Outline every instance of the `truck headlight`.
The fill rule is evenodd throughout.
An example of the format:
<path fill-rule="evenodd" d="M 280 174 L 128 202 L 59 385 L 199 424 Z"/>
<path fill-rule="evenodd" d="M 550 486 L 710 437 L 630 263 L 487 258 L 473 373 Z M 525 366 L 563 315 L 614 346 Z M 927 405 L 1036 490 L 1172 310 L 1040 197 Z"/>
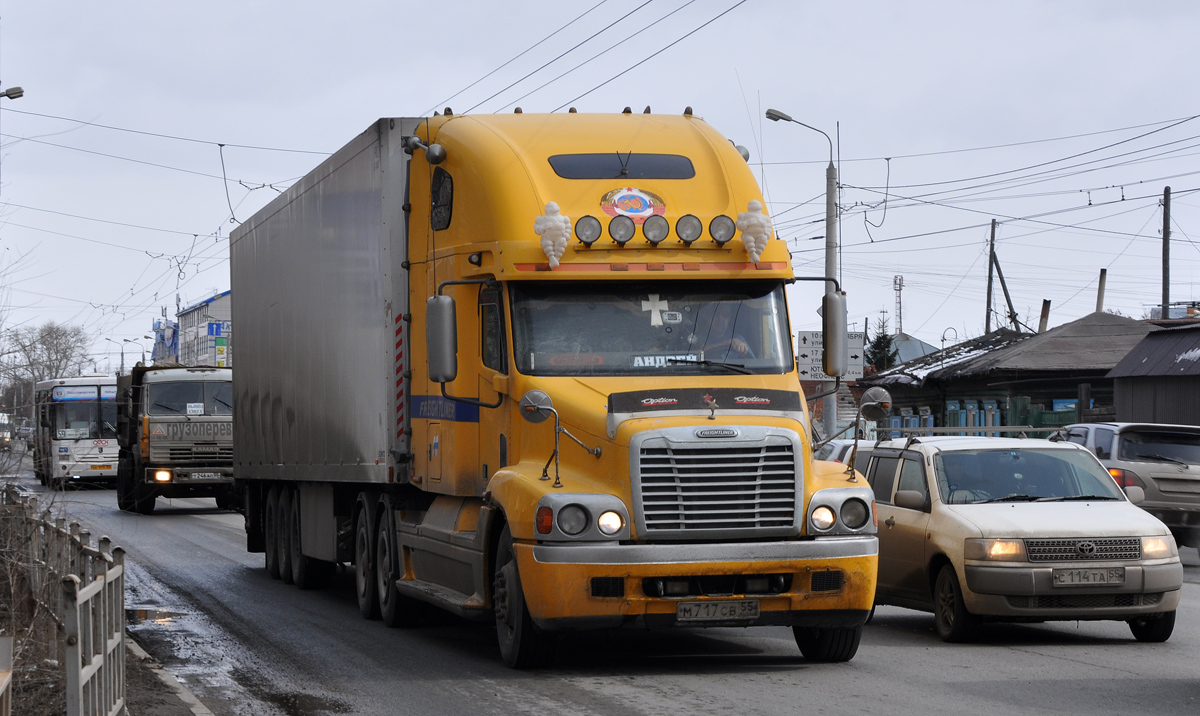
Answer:
<path fill-rule="evenodd" d="M 1026 561 L 1027 559 L 1024 541 L 1020 539 L 966 539 L 964 558 L 972 560 L 999 561 Z"/>
<path fill-rule="evenodd" d="M 835 524 L 835 516 L 833 510 L 826 506 L 821 506 L 813 510 L 811 517 L 812 524 L 817 529 L 822 531 L 830 529 Z"/>
<path fill-rule="evenodd" d="M 871 512 L 867 505 L 862 500 L 854 499 L 850 499 L 845 502 L 842 507 L 840 512 L 842 523 L 847 527 L 851 529 L 858 529 L 865 525 L 868 520 L 871 516 Z"/>
<path fill-rule="evenodd" d="M 157 470 L 154 474 L 154 479 L 158 482 L 167 482 L 171 481 L 172 473 L 168 470 Z"/>
<path fill-rule="evenodd" d="M 1142 538 L 1142 553 L 1144 558 L 1155 559 L 1173 557 L 1178 555 L 1176 544 L 1174 538 L 1169 536 L 1148 536 Z"/>
<path fill-rule="evenodd" d="M 572 536 L 577 535 L 584 531 L 588 525 L 588 514 L 581 506 L 572 504 L 562 508 L 558 514 L 558 525 L 562 532 Z"/>
<path fill-rule="evenodd" d="M 598 528 L 603 534 L 611 536 L 617 533 L 623 526 L 623 520 L 620 514 L 614 511 L 609 510 L 601 514 L 598 520 Z"/>

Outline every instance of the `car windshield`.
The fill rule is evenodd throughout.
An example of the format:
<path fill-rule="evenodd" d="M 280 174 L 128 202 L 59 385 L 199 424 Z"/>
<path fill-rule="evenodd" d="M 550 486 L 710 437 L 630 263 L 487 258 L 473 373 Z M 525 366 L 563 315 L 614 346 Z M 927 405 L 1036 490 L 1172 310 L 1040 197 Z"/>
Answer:
<path fill-rule="evenodd" d="M 793 365 L 783 287 L 778 281 L 704 282 L 610 282 L 513 284 L 511 293 L 514 357 L 518 370 L 525 375 L 679 375 L 789 372 Z"/>
<path fill-rule="evenodd" d="M 1078 499 L 1123 500 L 1124 496 L 1112 478 L 1093 456 L 1081 450 L 1010 448 L 995 449 L 943 451 L 937 454 L 934 461 L 941 500 L 948 504 L 967 504 L 993 502 L 1050 501 Z"/>
<path fill-rule="evenodd" d="M 147 389 L 147 414 L 152 415 L 219 416 L 232 415 L 232 383 L 227 381 L 188 381 L 150 384 Z"/>
<path fill-rule="evenodd" d="M 1158 461 L 1191 464 L 1200 464 L 1200 433 L 1141 430 L 1134 430 L 1121 432 L 1118 449 L 1120 460 L 1153 462 Z"/>

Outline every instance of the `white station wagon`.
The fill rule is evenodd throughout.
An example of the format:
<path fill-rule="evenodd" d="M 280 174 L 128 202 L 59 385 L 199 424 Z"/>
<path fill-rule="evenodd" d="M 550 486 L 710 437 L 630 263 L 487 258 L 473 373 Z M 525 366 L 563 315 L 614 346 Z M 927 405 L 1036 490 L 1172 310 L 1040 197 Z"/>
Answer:
<path fill-rule="evenodd" d="M 1138 487 L 1121 489 L 1092 453 L 1074 444 L 1036 440 L 972 437 L 928 437 L 886 441 L 876 445 L 865 474 L 875 493 L 879 522 L 879 574 L 876 602 L 934 612 L 937 633 L 947 642 L 970 640 L 981 621 L 1126 620 L 1137 641 L 1164 642 L 1172 633 L 1184 573 L 1175 542 L 1164 523 L 1133 505 L 1144 498 Z"/>

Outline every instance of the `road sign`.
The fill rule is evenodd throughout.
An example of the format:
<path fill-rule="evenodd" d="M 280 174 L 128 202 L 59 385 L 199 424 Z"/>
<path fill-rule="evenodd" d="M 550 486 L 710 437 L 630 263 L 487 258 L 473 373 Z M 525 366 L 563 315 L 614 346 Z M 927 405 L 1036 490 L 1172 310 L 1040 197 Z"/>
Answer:
<path fill-rule="evenodd" d="M 823 350 L 822 331 L 800 331 L 797 335 L 796 349 L 797 353 L 797 363 L 801 380 L 824 381 L 832 382 L 836 379 L 825 374 L 822 368 Z M 852 332 L 847 334 L 848 357 L 846 374 L 842 377 L 846 379 L 861 378 L 864 374 L 864 356 L 865 332 Z"/>

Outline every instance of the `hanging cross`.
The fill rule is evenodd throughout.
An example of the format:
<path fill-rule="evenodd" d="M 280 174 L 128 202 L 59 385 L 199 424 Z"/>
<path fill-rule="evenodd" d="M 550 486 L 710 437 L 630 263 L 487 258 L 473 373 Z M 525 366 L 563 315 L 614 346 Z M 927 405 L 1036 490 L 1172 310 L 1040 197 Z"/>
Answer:
<path fill-rule="evenodd" d="M 658 294 L 649 294 L 648 299 L 641 302 L 642 306 L 642 311 L 652 311 L 651 320 L 651 326 L 662 326 L 663 324 L 661 313 L 669 308 L 666 300 L 659 301 Z"/>

